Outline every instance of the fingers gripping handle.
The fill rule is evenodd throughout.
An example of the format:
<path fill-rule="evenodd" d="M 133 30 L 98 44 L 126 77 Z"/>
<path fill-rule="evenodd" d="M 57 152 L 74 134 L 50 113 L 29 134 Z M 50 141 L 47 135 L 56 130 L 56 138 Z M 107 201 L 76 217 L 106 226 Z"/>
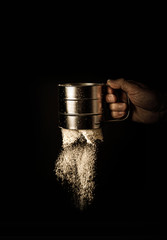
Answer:
<path fill-rule="evenodd" d="M 127 93 L 120 89 L 114 89 L 114 96 L 115 94 L 117 98 L 117 102 L 122 102 L 122 95 L 124 94 L 126 98 L 125 103 L 126 101 L 127 107 L 126 114 L 125 116 L 120 118 L 115 118 L 117 119 L 113 118 L 111 120 L 111 117 L 109 118 L 110 117 L 105 117 L 105 122 L 114 122 L 123 121 L 127 119 L 129 117 L 130 113 L 130 100 L 127 94 Z M 107 85 L 106 85 L 106 87 L 111 87 Z M 111 114 L 109 115 L 111 116 Z M 109 110 L 109 107 L 108 108 Z"/>

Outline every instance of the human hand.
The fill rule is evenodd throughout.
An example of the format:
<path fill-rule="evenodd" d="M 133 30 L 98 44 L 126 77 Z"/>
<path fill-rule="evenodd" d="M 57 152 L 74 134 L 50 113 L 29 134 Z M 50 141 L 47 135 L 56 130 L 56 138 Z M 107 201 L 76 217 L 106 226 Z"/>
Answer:
<path fill-rule="evenodd" d="M 165 115 L 166 117 L 166 109 L 164 109 L 164 102 L 162 102 L 162 99 L 160 94 L 155 91 L 150 89 L 145 85 L 141 83 L 133 81 L 126 80 L 122 78 L 121 79 L 111 80 L 107 80 L 108 90 L 107 88 L 108 93 L 106 96 L 106 100 L 109 104 L 109 109 L 110 107 L 112 117 L 116 119 L 123 118 L 126 114 L 127 106 L 126 99 L 123 93 L 122 98 L 122 102 L 117 102 L 117 98 L 115 94 L 114 93 L 114 89 L 121 89 L 126 93 L 130 100 L 132 106 L 131 107 L 131 117 L 132 121 L 144 123 L 154 123 L 159 121 L 164 118 Z"/>

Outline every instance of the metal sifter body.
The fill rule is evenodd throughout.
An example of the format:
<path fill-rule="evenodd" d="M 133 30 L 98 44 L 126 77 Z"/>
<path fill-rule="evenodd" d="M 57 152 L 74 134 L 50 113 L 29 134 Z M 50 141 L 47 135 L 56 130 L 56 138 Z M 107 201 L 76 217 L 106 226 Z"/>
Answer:
<path fill-rule="evenodd" d="M 59 96 L 59 127 L 67 129 L 95 129 L 100 128 L 102 123 L 104 120 L 104 96 L 106 85 L 102 83 L 70 83 L 66 84 L 58 84 Z M 120 120 L 127 119 L 127 115 L 125 118 Z M 111 121 L 116 121 L 114 120 L 108 120 Z"/>

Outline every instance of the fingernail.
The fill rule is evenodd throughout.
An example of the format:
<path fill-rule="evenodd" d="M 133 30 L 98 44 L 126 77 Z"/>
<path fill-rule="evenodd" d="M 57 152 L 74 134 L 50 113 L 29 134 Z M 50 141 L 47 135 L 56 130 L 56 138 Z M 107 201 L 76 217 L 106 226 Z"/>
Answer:
<path fill-rule="evenodd" d="M 124 116 L 125 112 L 118 112 L 118 114 L 120 117 Z"/>
<path fill-rule="evenodd" d="M 113 100 L 113 96 L 108 94 L 107 96 L 107 100 L 108 102 L 112 102 Z"/>
<path fill-rule="evenodd" d="M 110 86 L 111 80 L 109 78 L 107 81 L 107 85 L 108 83 Z"/>

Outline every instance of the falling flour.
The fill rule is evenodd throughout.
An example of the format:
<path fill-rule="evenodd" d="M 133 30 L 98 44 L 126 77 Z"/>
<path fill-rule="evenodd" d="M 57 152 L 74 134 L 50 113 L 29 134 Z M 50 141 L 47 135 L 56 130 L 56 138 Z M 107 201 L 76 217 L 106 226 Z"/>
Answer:
<path fill-rule="evenodd" d="M 71 130 L 62 128 L 62 149 L 55 164 L 55 173 L 57 177 L 62 183 L 62 184 L 66 183 L 70 186 L 70 190 L 72 191 L 76 206 L 83 210 L 86 206 L 91 204 L 94 198 L 96 170 L 97 147 L 98 143 L 103 141 L 103 135 L 101 129 L 82 130 Z"/>

